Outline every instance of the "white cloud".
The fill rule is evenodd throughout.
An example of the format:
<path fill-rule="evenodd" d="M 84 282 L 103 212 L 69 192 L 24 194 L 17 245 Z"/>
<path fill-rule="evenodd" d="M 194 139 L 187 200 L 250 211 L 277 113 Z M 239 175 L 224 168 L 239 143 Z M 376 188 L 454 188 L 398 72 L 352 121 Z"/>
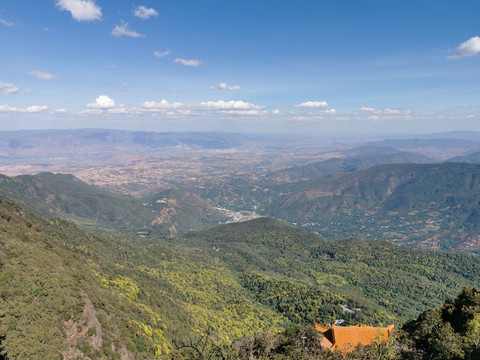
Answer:
<path fill-rule="evenodd" d="M 324 101 L 309 101 L 296 105 L 293 106 L 296 108 L 320 108 L 327 107 L 328 105 L 328 103 Z"/>
<path fill-rule="evenodd" d="M 15 24 L 11 22 L 9 22 L 3 19 L 0 19 L 0 23 L 6 26 L 15 26 Z"/>
<path fill-rule="evenodd" d="M 166 50 L 162 52 L 158 51 L 154 51 L 154 56 L 161 58 L 162 58 L 171 54 L 170 50 L 166 49 L 168 50 Z"/>
<path fill-rule="evenodd" d="M 158 12 L 155 9 L 151 8 L 147 8 L 144 6 L 139 6 L 135 9 L 134 14 L 135 16 L 144 19 L 149 19 L 149 18 L 154 16 L 158 16 Z"/>
<path fill-rule="evenodd" d="M 369 107 L 362 106 L 359 110 L 361 112 L 366 112 L 377 113 L 378 111 L 377 109 Z"/>
<path fill-rule="evenodd" d="M 206 113 L 228 114 L 235 115 L 257 115 L 266 113 L 263 106 L 253 104 L 241 101 L 222 101 L 224 100 L 201 102 L 197 104 L 186 104 L 178 102 L 170 103 L 164 99 L 159 102 L 151 101 L 147 101 L 142 104 L 143 109 L 148 112 L 162 112 L 170 115 L 179 114 L 183 115 L 187 114 L 192 115 L 196 115 Z"/>
<path fill-rule="evenodd" d="M 234 91 L 238 91 L 242 90 L 242 86 L 238 85 L 228 86 L 225 82 L 221 82 L 219 85 L 215 86 L 211 86 L 210 89 L 213 90 L 217 89 L 222 90 Z"/>
<path fill-rule="evenodd" d="M 105 109 L 114 108 L 116 105 L 114 100 L 109 97 L 105 95 L 100 95 L 95 101 L 94 103 L 87 104 L 88 109 L 89 108 L 100 109 Z"/>
<path fill-rule="evenodd" d="M 330 115 L 335 115 L 336 113 L 336 109 L 327 109 L 329 110 L 325 110 L 323 113 Z"/>
<path fill-rule="evenodd" d="M 143 108 L 151 110 L 173 109 L 176 109 L 185 106 L 184 104 L 179 102 L 173 103 L 168 103 L 168 101 L 164 99 L 163 98 L 160 102 L 150 101 L 145 101 L 142 105 Z"/>
<path fill-rule="evenodd" d="M 258 115 L 266 113 L 263 106 L 261 106 L 246 102 L 233 100 L 231 101 L 225 101 L 222 100 L 218 101 L 212 101 L 202 102 L 198 104 L 201 110 L 212 111 L 223 114 L 248 115 Z"/>
<path fill-rule="evenodd" d="M 2 94 L 5 95 L 17 94 L 19 89 L 15 84 L 11 83 L 5 83 L 1 81 L 0 82 L 0 91 L 2 91 Z"/>
<path fill-rule="evenodd" d="M 393 109 L 387 108 L 383 110 L 383 113 L 386 114 L 398 114 L 402 113 L 397 109 Z"/>
<path fill-rule="evenodd" d="M 473 56 L 480 53 L 480 38 L 479 36 L 475 36 L 460 44 L 457 48 L 457 53 L 454 55 L 446 57 L 449 59 L 457 59 L 465 57 Z"/>
<path fill-rule="evenodd" d="M 318 121 L 323 119 L 317 115 L 315 116 L 308 115 L 310 116 L 300 115 L 296 115 L 292 117 L 291 120 L 298 122 L 313 122 Z"/>
<path fill-rule="evenodd" d="M 68 111 L 64 108 L 59 108 L 54 111 L 57 113 L 65 113 Z"/>
<path fill-rule="evenodd" d="M 40 112 L 48 109 L 48 106 L 42 105 L 44 106 L 34 105 L 26 108 L 26 112 L 33 113 Z"/>
<path fill-rule="evenodd" d="M 10 112 L 31 113 L 37 113 L 48 109 L 48 106 L 44 105 L 40 106 L 41 105 L 36 105 L 30 106 L 26 108 L 22 108 L 12 107 L 8 105 L 3 105 L 1 106 L 0 107 L 0 112 Z"/>
<path fill-rule="evenodd" d="M 212 101 L 202 102 L 198 104 L 201 106 L 209 109 L 226 110 L 249 110 L 254 109 L 258 110 L 264 108 L 261 106 L 255 105 L 247 102 L 231 100 L 232 101 L 225 101 L 221 100 L 219 101 Z"/>
<path fill-rule="evenodd" d="M 176 63 L 180 63 L 186 66 L 192 67 L 196 67 L 201 65 L 202 64 L 200 60 L 195 60 L 193 59 L 189 60 L 181 58 L 177 58 L 173 61 Z"/>
<path fill-rule="evenodd" d="M 16 112 L 17 110 L 18 109 L 14 107 L 10 107 L 9 105 L 0 105 L 0 112 Z"/>
<path fill-rule="evenodd" d="M 73 18 L 78 21 L 87 21 L 100 20 L 102 16 L 102 12 L 100 7 L 92 0 L 57 0 L 57 6 L 62 10 L 66 11 L 70 11 Z"/>
<path fill-rule="evenodd" d="M 127 23 L 123 21 L 122 20 L 121 25 L 116 25 L 114 29 L 112 31 L 112 35 L 119 37 L 122 36 L 126 36 L 135 38 L 140 37 L 145 37 L 145 35 L 140 34 L 132 30 L 128 30 L 128 23 Z"/>
<path fill-rule="evenodd" d="M 29 73 L 30 75 L 43 80 L 52 80 L 57 78 L 56 76 L 42 71 L 34 70 Z"/>
<path fill-rule="evenodd" d="M 272 114 L 275 115 L 281 115 L 281 111 L 277 109 L 276 109 L 272 111 Z"/>

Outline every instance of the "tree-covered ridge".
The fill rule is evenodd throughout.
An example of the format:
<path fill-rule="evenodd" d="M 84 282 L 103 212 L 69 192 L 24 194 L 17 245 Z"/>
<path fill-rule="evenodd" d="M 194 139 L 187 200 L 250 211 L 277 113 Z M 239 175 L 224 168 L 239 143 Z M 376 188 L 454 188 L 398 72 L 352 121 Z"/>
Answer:
<path fill-rule="evenodd" d="M 157 217 L 150 223 L 153 227 L 164 224 L 170 224 L 170 234 L 176 235 L 184 233 L 188 231 L 205 229 L 226 222 L 227 217 L 221 213 L 208 202 L 195 195 L 182 190 L 170 189 L 155 193 L 142 199 L 142 204 L 148 203 L 147 208 L 150 208 Z"/>
<path fill-rule="evenodd" d="M 0 176 L 0 196 L 11 201 L 19 204 L 27 210 L 45 217 L 60 217 L 73 222 L 85 229 L 97 232 L 123 232 L 134 233 L 138 231 L 161 234 L 176 234 L 192 230 L 200 230 L 224 222 L 228 219 L 207 202 L 194 195 L 178 190 L 167 190 L 143 199 L 103 190 L 83 182 L 71 175 L 47 173 L 41 173 L 36 175 L 26 175 L 14 177 Z"/>
<path fill-rule="evenodd" d="M 329 179 L 319 179 L 314 185 L 310 181 L 297 191 L 289 194 L 261 208 L 265 213 L 291 222 L 312 231 L 316 231 L 331 239 L 340 239 L 353 236 L 359 236 L 363 238 L 386 240 L 418 248 L 429 249 L 475 251 L 480 249 L 480 229 L 478 225 L 480 216 L 480 165 L 460 163 L 444 163 L 440 164 L 393 164 L 377 166 L 342 176 Z"/>
<path fill-rule="evenodd" d="M 440 304 L 446 296 L 453 296 L 465 286 L 478 286 L 480 282 L 480 264 L 474 255 L 419 251 L 385 242 L 373 241 L 367 242 L 355 239 L 332 242 L 274 219 L 260 218 L 249 222 L 220 226 L 201 232 L 189 234 L 178 240 L 183 245 L 200 248 L 203 255 L 217 257 L 239 273 L 245 285 L 260 302 L 275 308 L 298 309 L 294 311 L 285 311 L 285 316 L 305 324 L 310 323 L 312 314 L 323 312 L 314 308 L 313 303 L 323 304 L 333 296 L 335 300 L 328 305 L 336 310 L 325 317 L 320 316 L 317 321 L 331 322 L 333 315 L 355 324 L 355 319 L 374 324 L 387 324 L 394 320 L 401 321 L 416 315 L 426 307 Z M 297 297 L 293 296 L 276 300 L 275 287 L 280 291 L 285 288 L 305 295 Z M 347 305 L 349 309 L 362 308 L 357 314 L 344 311 L 340 305 Z M 316 293 L 315 299 L 304 300 L 312 292 Z"/>

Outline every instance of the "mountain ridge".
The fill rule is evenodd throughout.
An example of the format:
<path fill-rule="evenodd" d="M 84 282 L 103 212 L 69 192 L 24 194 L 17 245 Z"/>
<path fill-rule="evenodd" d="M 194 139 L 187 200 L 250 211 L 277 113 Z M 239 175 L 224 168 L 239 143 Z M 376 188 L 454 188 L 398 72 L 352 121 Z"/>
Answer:
<path fill-rule="evenodd" d="M 36 175 L 22 175 L 15 177 L 0 176 L 0 196 L 19 203 L 27 209 L 38 214 L 60 217 L 73 221 L 87 229 L 97 231 L 125 231 L 134 233 L 138 231 L 159 231 L 166 234 L 170 233 L 174 234 L 195 229 L 203 229 L 228 219 L 208 203 L 192 194 L 178 190 L 166 190 L 155 195 L 166 199 L 164 203 L 156 203 L 154 198 L 140 199 L 125 195 L 112 192 L 89 185 L 71 175 L 47 173 L 41 173 Z M 175 200 L 167 203 L 169 193 L 175 196 Z"/>
<path fill-rule="evenodd" d="M 447 162 L 438 164 L 399 164 L 381 165 L 330 179 L 321 180 L 299 192 L 287 196 L 258 210 L 263 213 L 281 218 L 334 238 L 354 236 L 383 239 L 412 246 L 435 249 L 467 250 L 474 251 L 480 249 L 479 230 L 476 219 L 480 210 L 478 197 L 480 166 L 473 164 Z"/>

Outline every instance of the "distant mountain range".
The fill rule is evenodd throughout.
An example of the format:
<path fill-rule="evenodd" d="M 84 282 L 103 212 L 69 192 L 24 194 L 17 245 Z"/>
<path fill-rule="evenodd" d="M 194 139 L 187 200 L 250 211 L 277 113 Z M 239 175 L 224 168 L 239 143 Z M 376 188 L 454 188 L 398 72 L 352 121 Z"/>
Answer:
<path fill-rule="evenodd" d="M 328 152 L 343 151 L 343 156 L 363 155 L 360 149 L 367 149 L 370 154 L 373 148 L 377 148 L 378 155 L 389 147 L 388 153 L 393 149 L 414 153 L 441 160 L 474 152 L 480 150 L 480 133 L 468 132 L 441 133 L 433 135 L 419 135 L 413 138 L 402 137 L 390 139 L 379 136 L 364 140 L 347 138 L 343 139 L 321 139 L 313 137 L 275 136 L 214 132 L 207 133 L 193 132 L 150 132 L 103 129 L 75 129 L 71 130 L 56 130 L 14 131 L 0 132 L 0 160 L 6 161 L 10 158 L 34 160 L 57 156 L 82 157 L 94 154 L 106 157 L 116 154 L 131 154 L 174 153 L 185 151 L 242 149 L 261 148 L 269 152 L 281 149 L 309 149 L 316 154 Z M 354 146 L 358 149 L 349 152 Z"/>
<path fill-rule="evenodd" d="M 342 156 L 323 161 L 300 166 L 296 166 L 277 171 L 270 175 L 275 179 L 281 179 L 288 182 L 317 178 L 324 176 L 366 169 L 377 165 L 386 164 L 409 163 L 430 163 L 435 161 L 432 158 L 421 154 L 402 151 L 396 149 L 392 147 L 385 147 L 365 146 L 339 152 Z"/>
<path fill-rule="evenodd" d="M 478 151 L 480 150 L 480 139 L 476 135 L 473 140 L 454 138 L 425 138 L 403 139 L 389 139 L 376 142 L 373 142 L 366 144 L 372 146 L 389 146 L 399 150 L 413 152 L 423 154 L 441 160 L 445 160 L 453 156 L 451 155 L 461 155 Z"/>
<path fill-rule="evenodd" d="M 77 129 L 75 130 L 45 130 L 0 132 L 0 155 L 7 156 L 22 154 L 64 154 L 110 152 L 136 152 L 162 148 L 180 149 L 185 148 L 218 149 L 231 148 L 239 145 L 238 140 L 246 138 L 244 135 L 238 134 L 198 133 L 166 133 L 96 129 Z"/>

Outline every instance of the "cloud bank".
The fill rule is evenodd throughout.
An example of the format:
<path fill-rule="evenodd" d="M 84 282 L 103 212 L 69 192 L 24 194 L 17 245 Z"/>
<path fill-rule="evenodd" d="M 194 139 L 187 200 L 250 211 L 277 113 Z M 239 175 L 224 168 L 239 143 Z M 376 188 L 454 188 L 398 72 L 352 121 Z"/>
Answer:
<path fill-rule="evenodd" d="M 296 108 L 320 108 L 327 107 L 328 105 L 328 103 L 324 101 L 309 101 L 299 104 L 293 106 Z"/>
<path fill-rule="evenodd" d="M 30 113 L 37 113 L 48 109 L 49 107 L 45 105 L 42 106 L 38 105 L 29 106 L 26 108 L 22 108 L 12 107 L 8 105 L 0 105 L 0 112 L 9 112 Z"/>

